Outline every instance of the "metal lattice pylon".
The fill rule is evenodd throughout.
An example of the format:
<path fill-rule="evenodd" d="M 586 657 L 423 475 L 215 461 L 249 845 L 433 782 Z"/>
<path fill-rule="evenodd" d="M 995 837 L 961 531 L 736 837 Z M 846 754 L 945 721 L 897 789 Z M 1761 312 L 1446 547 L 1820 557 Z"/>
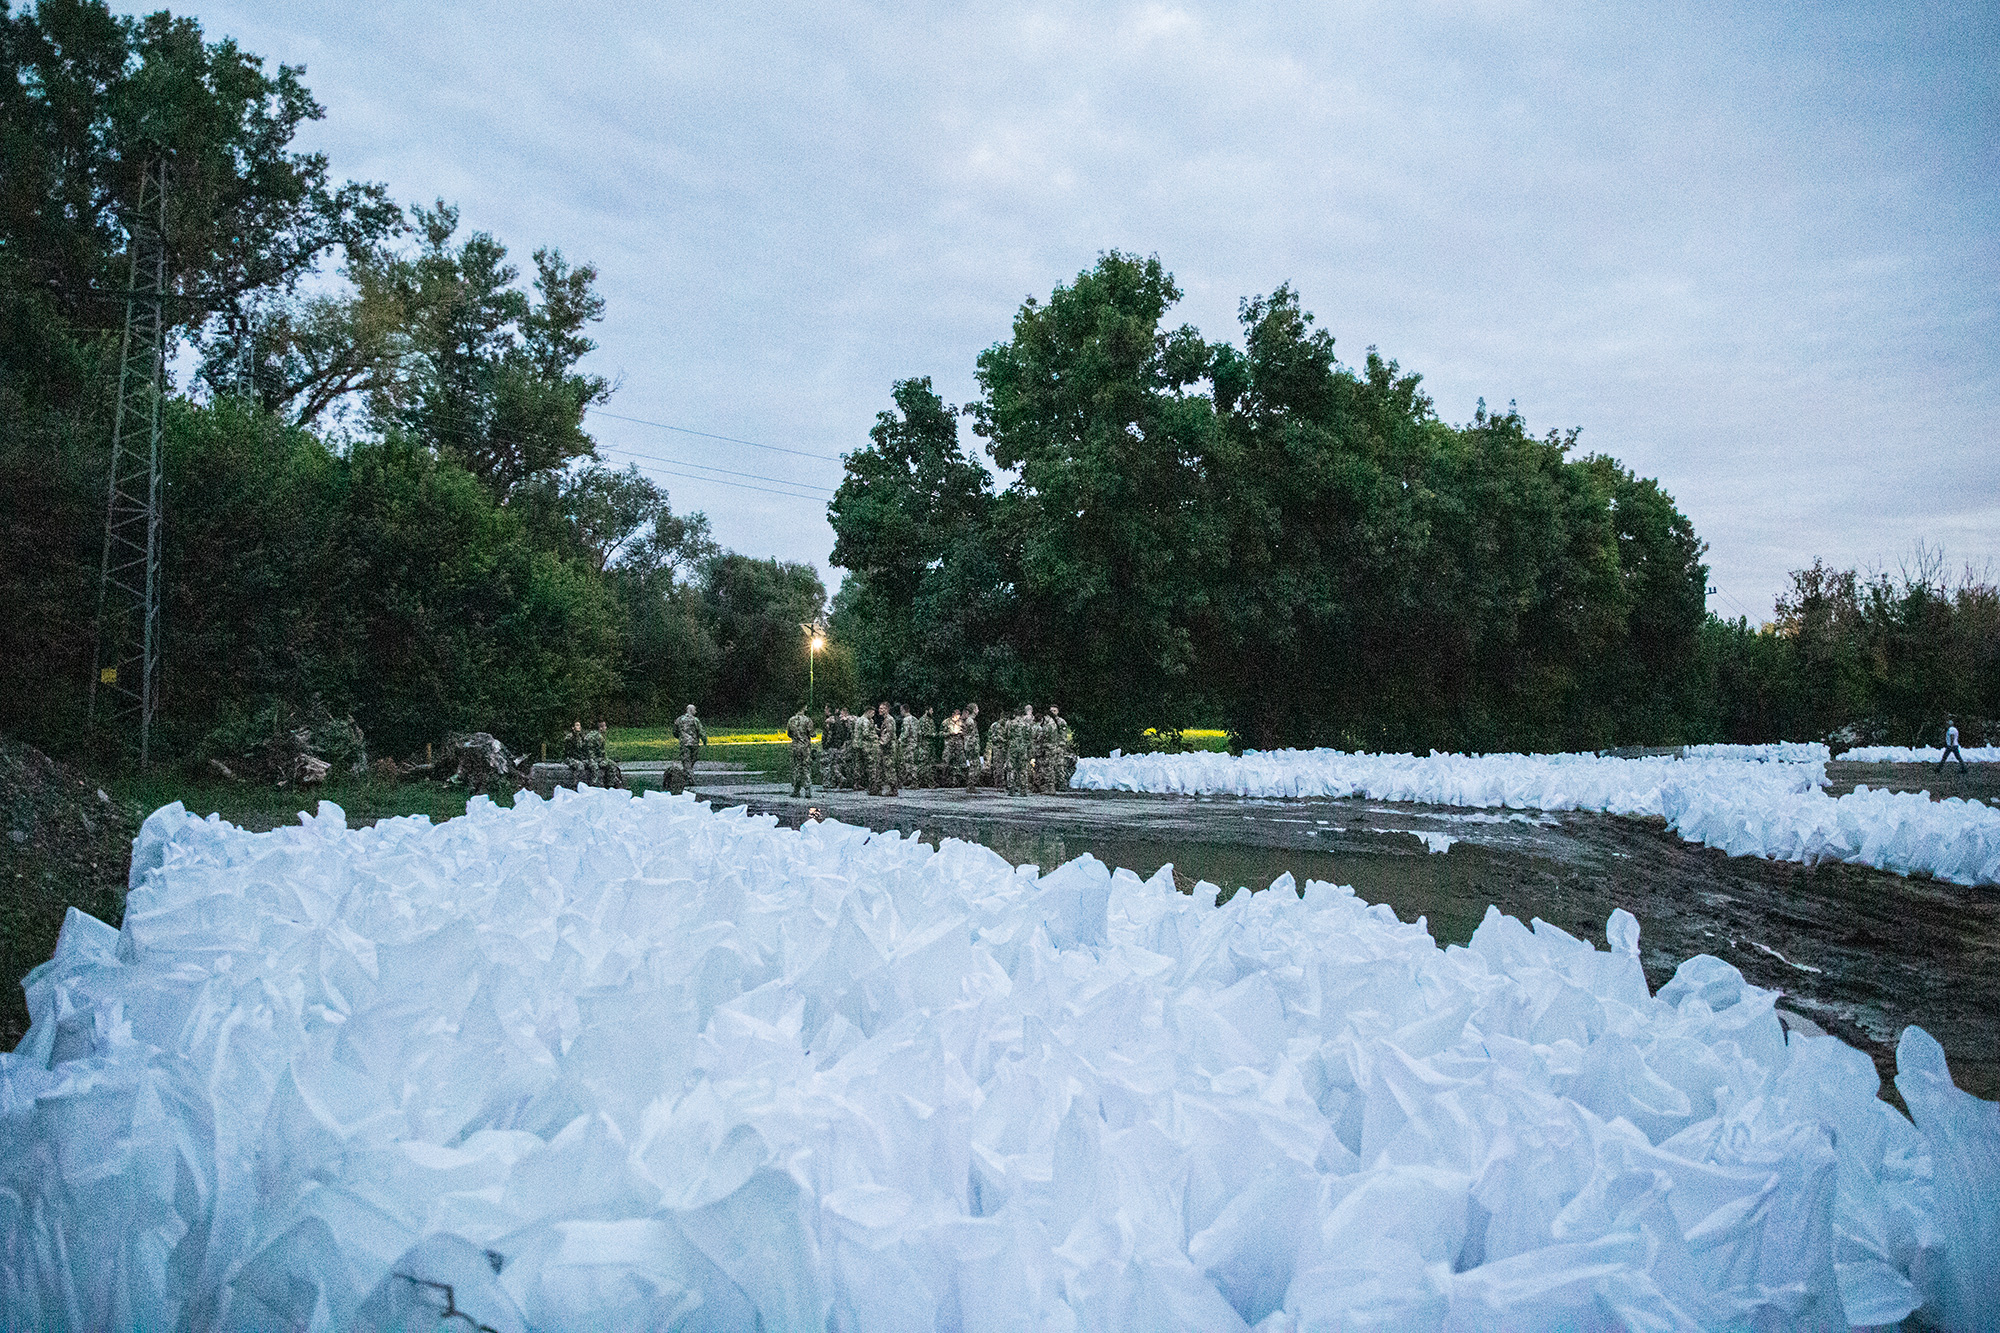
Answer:
<path fill-rule="evenodd" d="M 167 288 L 166 219 L 167 167 L 163 158 L 146 166 L 136 208 L 128 220 L 131 273 L 112 439 L 107 512 L 98 605 L 96 659 L 90 687 L 90 721 L 123 726 L 137 721 L 140 765 L 147 763 L 149 735 L 157 696 L 159 649 L 159 570 L 161 503 L 161 404 L 164 375 Z"/>

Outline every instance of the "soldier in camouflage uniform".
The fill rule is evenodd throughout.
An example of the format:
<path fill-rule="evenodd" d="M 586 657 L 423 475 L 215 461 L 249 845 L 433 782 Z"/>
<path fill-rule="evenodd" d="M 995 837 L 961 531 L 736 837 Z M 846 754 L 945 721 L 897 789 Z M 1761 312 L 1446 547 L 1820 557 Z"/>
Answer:
<path fill-rule="evenodd" d="M 1009 795 L 1024 795 L 1028 793 L 1029 767 L 1032 756 L 1033 733 L 1035 724 L 1032 705 L 1024 705 L 1022 714 L 1007 721 L 1005 729 L 1007 790 Z"/>
<path fill-rule="evenodd" d="M 1067 790 L 1073 778 L 1077 763 L 1076 737 L 1067 719 L 1063 718 L 1058 707 L 1053 704 L 1048 708 L 1057 728 L 1058 789 Z"/>
<path fill-rule="evenodd" d="M 879 703 L 872 723 L 876 733 L 875 766 L 875 782 L 879 793 L 891 796 L 899 795 L 899 739 L 897 722 L 885 700 Z"/>
<path fill-rule="evenodd" d="M 608 754 L 606 738 L 607 723 L 601 720 L 595 729 L 584 734 L 587 761 L 588 781 L 591 785 L 606 786 L 608 781 Z"/>
<path fill-rule="evenodd" d="M 919 771 L 918 778 L 922 787 L 933 788 L 939 786 L 939 730 L 933 718 L 933 708 L 927 705 L 916 722 L 918 734 Z"/>
<path fill-rule="evenodd" d="M 873 771 L 870 760 L 864 746 L 864 733 L 872 733 L 872 709 L 865 709 L 859 714 L 849 714 L 847 721 L 849 754 L 848 759 L 850 788 L 858 791 L 866 789 Z"/>
<path fill-rule="evenodd" d="M 1058 744 L 1058 729 L 1052 716 L 1046 713 L 1033 723 L 1031 732 L 1032 788 L 1037 794 L 1050 794 L 1054 793 L 1056 775 L 1060 767 Z"/>
<path fill-rule="evenodd" d="M 1004 714 L 989 728 L 986 751 L 986 767 L 991 776 L 991 785 L 997 788 L 1006 788 L 1008 772 L 1007 753 L 1007 737 L 1016 719 Z"/>
<path fill-rule="evenodd" d="M 580 720 L 573 720 L 571 731 L 564 736 L 562 760 L 567 767 L 569 784 L 578 786 L 591 784 L 587 744 Z"/>
<path fill-rule="evenodd" d="M 964 777 L 964 785 L 968 793 L 975 789 L 981 769 L 981 736 L 977 718 L 979 706 L 975 703 L 969 703 L 963 713 L 963 723 L 966 766 Z"/>
<path fill-rule="evenodd" d="M 880 772 L 879 735 L 874 723 L 874 713 L 870 710 L 855 718 L 850 746 L 850 762 L 856 766 L 856 776 L 870 795 L 880 795 Z"/>
<path fill-rule="evenodd" d="M 802 706 L 787 722 L 787 734 L 790 744 L 792 794 L 795 797 L 814 794 L 811 771 L 813 723 Z"/>
<path fill-rule="evenodd" d="M 704 726 L 696 714 L 696 706 L 691 702 L 673 725 L 679 741 L 680 760 L 685 778 L 692 783 L 692 769 L 700 749 L 707 741 L 707 734 Z"/>
<path fill-rule="evenodd" d="M 897 755 L 901 786 L 922 787 L 921 763 L 922 744 L 916 717 L 905 705 L 897 705 Z"/>
<path fill-rule="evenodd" d="M 963 715 L 962 710 L 957 710 L 946 719 L 942 727 L 943 743 L 943 758 L 940 782 L 947 785 L 962 785 L 965 760 L 965 749 Z"/>

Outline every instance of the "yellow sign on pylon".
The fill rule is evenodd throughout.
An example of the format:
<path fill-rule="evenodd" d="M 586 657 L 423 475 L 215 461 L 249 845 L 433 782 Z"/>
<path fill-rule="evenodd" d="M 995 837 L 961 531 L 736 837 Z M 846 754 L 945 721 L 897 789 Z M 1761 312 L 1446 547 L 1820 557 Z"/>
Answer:
<path fill-rule="evenodd" d="M 116 684 L 118 677 L 118 671 L 116 667 L 105 667 L 100 669 L 100 683 L 108 685 Z"/>

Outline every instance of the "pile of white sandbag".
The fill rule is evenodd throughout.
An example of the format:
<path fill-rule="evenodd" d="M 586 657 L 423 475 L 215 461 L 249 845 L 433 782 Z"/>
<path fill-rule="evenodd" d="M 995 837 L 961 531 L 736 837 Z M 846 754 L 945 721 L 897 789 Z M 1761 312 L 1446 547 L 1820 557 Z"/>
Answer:
<path fill-rule="evenodd" d="M 1491 912 L 1468 948 L 1438 949 L 1425 930 L 1324 883 L 1236 894 L 1224 908 L 1082 858 L 1043 877 L 964 842 L 939 846 L 825 822 L 796 831 L 680 798 L 588 790 L 432 825 L 409 818 L 350 833 L 336 808 L 258 836 L 167 807 L 142 829 L 122 932 L 72 913 L 54 959 L 29 978 L 33 1028 L 0 1062 L 0 1311 L 18 1328 L 369 1329 L 448 1327 L 751 1329 L 1821 1328 L 1890 1323 L 1917 1309 L 1942 1328 L 1992 1327 L 2000 1317 L 2000 1109 L 1954 1088 L 1936 1042 L 1910 1028 L 1896 1080 L 1916 1123 L 1881 1101 L 1872 1062 L 1835 1039 L 1784 1032 L 1767 993 L 1705 956 L 1649 995 L 1629 914 L 1612 914 L 1608 950 Z"/>
<path fill-rule="evenodd" d="M 1821 791 L 1781 794 L 1690 784 L 1676 788 L 1667 812 L 1669 822 L 1682 838 L 1729 852 L 1811 864 L 1826 860 L 1866 865 L 1905 874 L 1918 871 L 1967 886 L 2000 886 L 2000 809 L 1955 797 L 1935 801 L 1926 793 L 1890 792 L 1861 786 L 1836 799 Z"/>
<path fill-rule="evenodd" d="M 1747 763 L 1739 759 L 1621 758 L 1582 754 L 1379 754 L 1290 749 L 1246 752 L 1239 756 L 1215 752 L 1126 755 L 1080 759 L 1070 785 L 1077 789 L 1273 798 L 1363 798 L 1466 807 L 1664 815 L 1668 787 L 1695 782 L 1780 793 L 1807 791 L 1826 782 L 1823 754 L 1817 762 Z"/>
<path fill-rule="evenodd" d="M 1798 763 L 1825 763 L 1832 756 L 1829 747 L 1823 743 L 1778 742 L 1762 744 L 1710 744 L 1682 746 L 1682 758 L 1699 759 L 1724 759 L 1753 762 Z"/>
<path fill-rule="evenodd" d="M 1940 764 L 1942 757 L 1942 747 L 1884 746 L 1854 747 L 1844 751 L 1839 757 L 1844 762 Z M 2000 763 L 2000 746 L 1962 746 L 1959 753 L 1966 763 Z"/>
<path fill-rule="evenodd" d="M 1071 786 L 1080 789 L 1274 798 L 1353 798 L 1446 805 L 1663 817 L 1683 838 L 1743 855 L 1806 862 L 1836 859 L 1906 874 L 1922 873 L 1968 886 L 2000 886 L 2000 810 L 1981 802 L 1859 789 L 1836 799 L 1827 795 L 1825 747 L 1801 746 L 1790 760 L 1774 747 L 1705 747 L 1769 752 L 1624 759 L 1583 754 L 1532 755 L 1354 754 L 1332 750 L 1134 755 L 1080 760 Z"/>

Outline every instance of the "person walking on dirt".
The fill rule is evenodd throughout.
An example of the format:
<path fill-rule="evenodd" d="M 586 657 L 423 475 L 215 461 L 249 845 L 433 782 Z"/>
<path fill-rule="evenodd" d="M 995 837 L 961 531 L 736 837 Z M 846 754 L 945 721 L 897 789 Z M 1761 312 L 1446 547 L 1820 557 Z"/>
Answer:
<path fill-rule="evenodd" d="M 1954 720 L 1948 718 L 1943 747 L 1937 767 L 1938 772 L 1942 773 L 1947 759 L 1956 758 L 1962 774 L 1967 772 L 1968 768 L 1959 747 L 1959 732 Z"/>
<path fill-rule="evenodd" d="M 703 724 L 696 714 L 696 704 L 690 703 L 673 725 L 679 741 L 680 759 L 685 777 L 691 783 L 693 766 L 701 747 L 707 743 L 707 734 Z"/>

